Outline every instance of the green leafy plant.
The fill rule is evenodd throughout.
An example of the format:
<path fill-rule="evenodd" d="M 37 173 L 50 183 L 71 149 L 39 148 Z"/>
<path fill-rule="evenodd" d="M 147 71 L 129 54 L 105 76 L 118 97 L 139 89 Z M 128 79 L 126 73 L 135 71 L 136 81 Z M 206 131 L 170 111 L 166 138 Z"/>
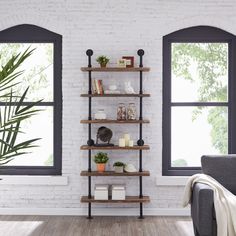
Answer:
<path fill-rule="evenodd" d="M 103 162 L 103 164 L 107 163 L 109 159 L 107 153 L 99 152 L 94 156 L 94 162 L 97 164 L 102 164 Z"/>
<path fill-rule="evenodd" d="M 113 165 L 113 167 L 117 166 L 118 167 L 124 167 L 126 165 L 122 162 L 115 162 Z"/>
<path fill-rule="evenodd" d="M 97 57 L 96 61 L 102 66 L 107 66 L 105 65 L 109 62 L 109 58 L 107 58 L 107 57 L 102 55 L 102 56 Z"/>
<path fill-rule="evenodd" d="M 25 90 L 21 96 L 15 94 L 15 86 L 21 82 L 16 82 L 16 80 L 19 76 L 23 74 L 23 71 L 17 71 L 21 64 L 32 54 L 35 49 L 30 50 L 28 47 L 24 52 L 12 56 L 10 60 L 2 68 L 0 71 L 0 101 L 5 103 L 0 109 L 0 165 L 6 164 L 15 158 L 14 157 L 28 153 L 29 148 L 38 147 L 34 144 L 39 138 L 32 139 L 28 140 L 18 143 L 17 140 L 18 134 L 23 133 L 21 126 L 22 122 L 29 119 L 34 115 L 36 115 L 39 110 L 35 109 L 33 107 L 43 100 L 36 101 L 26 105 L 24 104 L 29 87 Z"/>

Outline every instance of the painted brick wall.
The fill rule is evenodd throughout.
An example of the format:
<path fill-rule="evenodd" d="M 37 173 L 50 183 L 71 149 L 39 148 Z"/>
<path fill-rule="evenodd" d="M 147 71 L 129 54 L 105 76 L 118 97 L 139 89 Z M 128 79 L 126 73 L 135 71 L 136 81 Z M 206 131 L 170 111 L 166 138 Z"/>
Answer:
<path fill-rule="evenodd" d="M 63 35 L 63 175 L 68 176 L 70 183 L 66 186 L 0 186 L 0 207 L 14 208 L 18 207 L 41 208 L 81 208 L 86 206 L 79 203 L 80 195 L 87 193 L 87 178 L 81 177 L 79 172 L 87 167 L 86 152 L 80 151 L 79 146 L 87 141 L 87 126 L 79 123 L 80 119 L 87 118 L 87 100 L 80 97 L 80 93 L 87 91 L 87 74 L 80 71 L 80 67 L 87 64 L 85 53 L 86 49 L 91 47 L 94 51 L 93 64 L 97 55 L 104 54 L 111 57 L 111 62 L 115 63 L 117 59 L 123 55 L 136 55 L 136 50 L 142 47 L 145 51 L 144 64 L 151 67 L 151 73 L 145 74 L 144 89 L 153 96 L 144 100 L 144 117 L 151 119 L 151 125 L 144 125 L 144 138 L 151 146 L 151 150 L 144 153 L 144 169 L 151 170 L 151 177 L 144 177 L 144 193 L 150 195 L 152 202 L 146 207 L 153 208 L 176 208 L 180 207 L 183 188 L 167 186 L 157 187 L 155 181 L 156 175 L 161 175 L 162 143 L 162 37 L 169 33 L 182 28 L 199 25 L 208 25 L 218 27 L 236 34 L 236 2 L 232 0 L 191 0 L 187 1 L 177 0 L 122 0 L 118 1 L 96 0 L 40 0 L 17 0 L 8 1 L 0 0 L 0 30 L 19 24 L 25 23 L 38 25 Z M 102 100 L 103 104 L 95 103 L 95 108 L 107 106 L 106 111 L 114 117 L 118 101 Z M 126 181 L 128 188 L 128 193 L 138 193 L 138 178 L 131 178 Z M 124 81 L 120 77 L 129 78 L 134 84 L 135 80 L 135 75 L 116 73 L 112 79 L 118 79 L 118 83 L 122 85 Z M 96 183 L 106 182 L 113 183 L 123 182 L 124 178 L 107 179 L 103 178 L 94 178 Z M 135 127 L 123 126 L 122 131 L 132 133 L 134 138 L 138 138 Z M 121 158 L 121 160 L 129 160 L 136 165 L 138 158 L 134 158 L 137 154 L 129 153 L 130 159 Z M 116 136 L 121 134 L 121 127 L 111 126 Z M 106 78 L 114 75 L 97 74 L 95 78 Z M 97 126 L 94 126 L 93 132 L 94 134 Z M 120 100 L 129 103 L 125 99 Z M 114 151 L 113 156 L 118 155 Z"/>

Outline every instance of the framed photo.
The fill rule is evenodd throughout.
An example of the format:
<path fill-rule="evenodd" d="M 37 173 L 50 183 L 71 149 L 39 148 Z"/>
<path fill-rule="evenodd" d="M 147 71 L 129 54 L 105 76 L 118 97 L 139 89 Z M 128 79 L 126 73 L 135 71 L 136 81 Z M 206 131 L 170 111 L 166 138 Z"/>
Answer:
<path fill-rule="evenodd" d="M 124 56 L 121 58 L 126 60 L 126 67 L 130 68 L 128 67 L 134 67 L 134 57 L 132 56 Z"/>
<path fill-rule="evenodd" d="M 125 68 L 126 68 L 126 59 L 118 59 L 117 62 L 118 67 Z"/>

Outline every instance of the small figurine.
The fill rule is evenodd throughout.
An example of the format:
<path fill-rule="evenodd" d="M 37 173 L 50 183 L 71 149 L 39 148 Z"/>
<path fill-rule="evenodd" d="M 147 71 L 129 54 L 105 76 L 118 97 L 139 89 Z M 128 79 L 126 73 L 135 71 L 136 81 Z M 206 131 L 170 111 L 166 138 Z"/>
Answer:
<path fill-rule="evenodd" d="M 134 94 L 135 93 L 134 89 L 131 85 L 131 82 L 129 81 L 127 82 L 125 82 L 125 89 L 124 87 L 125 93 L 130 94 Z"/>
<path fill-rule="evenodd" d="M 103 126 L 99 128 L 97 132 L 97 135 L 96 142 L 95 146 L 114 146 L 114 144 L 110 144 L 110 140 L 111 140 L 113 134 L 111 130 L 108 128 Z M 99 144 L 98 142 L 99 138 L 102 142 L 104 142 L 103 144 Z"/>

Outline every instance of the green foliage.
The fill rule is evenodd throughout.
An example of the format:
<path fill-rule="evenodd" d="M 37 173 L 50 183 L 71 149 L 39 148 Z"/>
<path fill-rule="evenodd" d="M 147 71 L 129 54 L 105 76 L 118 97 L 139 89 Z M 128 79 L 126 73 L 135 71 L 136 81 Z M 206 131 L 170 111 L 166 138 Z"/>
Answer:
<path fill-rule="evenodd" d="M 109 59 L 105 56 L 102 55 L 102 56 L 97 57 L 96 61 L 101 65 L 107 66 L 106 65 L 109 61 Z"/>
<path fill-rule="evenodd" d="M 115 162 L 113 165 L 113 167 L 117 166 L 120 167 L 124 167 L 126 165 L 122 162 Z"/>
<path fill-rule="evenodd" d="M 215 148 L 219 150 L 222 153 L 228 153 L 227 146 L 228 148 L 227 142 L 228 130 L 228 126 L 226 121 L 227 119 L 227 108 L 223 107 L 217 107 L 211 109 L 208 116 L 208 121 L 211 125 L 212 126 L 211 133 L 212 142 Z"/>
<path fill-rule="evenodd" d="M 109 159 L 108 156 L 108 154 L 107 153 L 99 152 L 94 156 L 94 161 L 96 164 L 107 163 Z"/>
<path fill-rule="evenodd" d="M 51 153 L 48 158 L 44 163 L 45 166 L 53 166 L 53 156 Z"/>
<path fill-rule="evenodd" d="M 172 160 L 172 165 L 170 166 L 175 167 L 187 167 L 188 165 L 186 160 L 184 159 L 178 159 L 173 161 Z"/>
<path fill-rule="evenodd" d="M 20 83 L 15 81 L 24 71 L 16 71 L 28 57 L 33 53 L 34 49 L 32 51 L 29 48 L 22 53 L 20 53 L 15 56 L 13 55 L 9 61 L 3 66 L 0 72 L 0 101 L 4 101 L 5 105 L 0 110 L 0 165 L 4 165 L 11 161 L 14 157 L 28 153 L 27 149 L 28 150 L 37 146 L 33 144 L 38 140 L 38 138 L 27 140 L 21 143 L 17 143 L 18 134 L 23 133 L 21 129 L 21 123 L 34 115 L 36 115 L 39 110 L 33 109 L 40 101 L 34 102 L 28 105 L 23 105 L 29 88 L 27 88 L 21 96 L 15 95 L 14 87 Z"/>
<path fill-rule="evenodd" d="M 228 63 L 228 49 L 226 43 L 175 43 L 172 49 L 172 71 L 176 77 L 190 81 L 199 85 L 198 94 L 198 102 L 223 102 L 227 101 L 227 85 L 223 84 L 221 78 L 227 75 Z M 211 126 L 211 137 L 213 146 L 222 153 L 228 153 L 227 146 L 227 110 L 223 107 L 214 107 L 209 110 L 208 117 L 208 122 Z M 192 120 L 194 120 L 203 113 L 201 112 L 207 107 L 198 107 L 193 112 Z M 193 63 L 196 65 L 197 76 L 194 77 L 191 72 Z"/>

